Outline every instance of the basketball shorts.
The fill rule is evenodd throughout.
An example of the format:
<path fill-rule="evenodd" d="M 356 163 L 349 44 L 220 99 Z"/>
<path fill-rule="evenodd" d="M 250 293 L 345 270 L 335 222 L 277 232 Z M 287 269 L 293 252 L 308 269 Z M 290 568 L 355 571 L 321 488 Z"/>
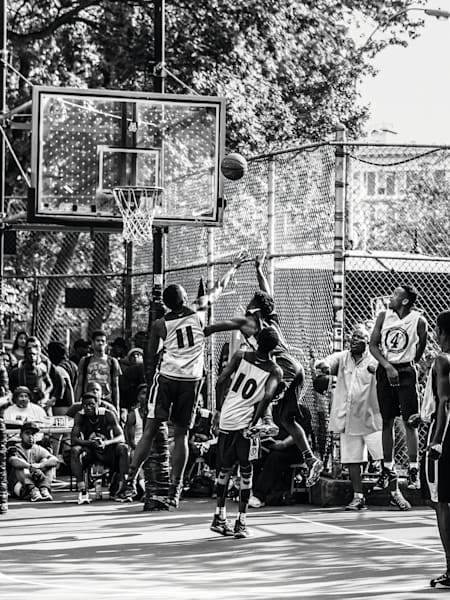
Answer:
<path fill-rule="evenodd" d="M 434 460 L 430 457 L 428 452 L 424 452 L 421 459 L 420 469 L 421 481 L 421 489 L 423 497 L 434 502 L 441 502 L 450 503 L 450 428 L 447 422 L 447 427 L 443 439 L 441 456 L 438 460 Z M 426 447 L 430 444 L 433 436 L 436 423 L 433 420 L 428 433 Z"/>
<path fill-rule="evenodd" d="M 119 465 L 119 453 L 121 448 L 126 448 L 125 444 L 115 444 L 107 446 L 102 450 L 88 447 L 84 449 L 82 456 L 82 463 L 85 468 L 90 465 L 97 464 L 103 465 L 113 472 L 117 472 Z"/>
<path fill-rule="evenodd" d="M 171 379 L 156 373 L 149 391 L 148 404 L 148 418 L 155 418 L 162 421 L 170 421 L 176 426 L 186 429 L 192 428 L 194 421 L 201 388 L 202 384 L 202 380 L 189 380 Z"/>
<path fill-rule="evenodd" d="M 218 467 L 231 468 L 236 464 L 243 466 L 247 466 L 250 462 L 249 456 L 250 454 L 251 440 L 244 437 L 241 430 L 231 431 L 220 430 L 219 433 L 217 445 L 218 461 Z"/>
<path fill-rule="evenodd" d="M 395 366 L 399 374 L 399 386 L 395 387 L 391 386 L 385 370 L 381 365 L 378 365 L 376 373 L 377 387 L 377 393 L 380 410 L 383 420 L 389 420 L 401 415 L 405 422 L 413 415 L 418 413 L 417 371 L 415 367 L 409 363 L 405 363 Z"/>
<path fill-rule="evenodd" d="M 381 430 L 365 435 L 350 435 L 343 433 L 340 434 L 341 454 L 341 460 L 342 464 L 350 464 L 368 462 L 368 451 L 374 461 L 383 459 L 382 434 Z"/>

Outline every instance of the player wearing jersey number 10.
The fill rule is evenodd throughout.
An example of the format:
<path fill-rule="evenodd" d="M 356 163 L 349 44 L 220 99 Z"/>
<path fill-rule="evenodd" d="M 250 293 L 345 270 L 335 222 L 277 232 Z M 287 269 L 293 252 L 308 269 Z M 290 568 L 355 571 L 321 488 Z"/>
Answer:
<path fill-rule="evenodd" d="M 167 502 L 169 508 L 177 508 L 182 490 L 184 472 L 188 456 L 188 432 L 192 425 L 204 373 L 204 350 L 206 337 L 215 332 L 238 329 L 246 323 L 246 318 L 242 317 L 205 326 L 207 304 L 203 303 L 198 310 L 191 309 L 187 304 L 187 294 L 182 286 L 174 284 L 166 287 L 163 293 L 163 301 L 169 311 L 165 316 L 154 322 L 151 332 L 146 360 L 147 367 L 146 376 L 149 383 L 148 416 L 142 437 L 136 448 L 129 471 L 128 483 L 118 500 L 124 500 L 135 495 L 135 480 L 141 466 L 147 458 L 156 434 L 159 430 L 160 424 L 171 419 L 174 425 L 174 448 L 172 458 L 172 473 Z M 162 349 L 159 364 L 155 367 L 154 360 L 160 348 L 161 343 Z"/>
<path fill-rule="evenodd" d="M 415 490 L 420 487 L 417 458 L 418 450 L 418 435 L 417 431 L 418 415 L 417 373 L 416 364 L 421 358 L 427 344 L 427 322 L 414 307 L 417 297 L 415 289 L 408 285 L 402 285 L 395 289 L 390 300 L 389 308 L 378 315 L 370 341 L 370 351 L 379 363 L 377 370 L 377 392 L 383 423 L 383 441 L 384 467 L 380 478 L 374 489 L 378 489 L 395 486 L 397 479 L 393 461 L 393 430 L 395 417 L 401 415 L 404 422 L 409 460 L 408 487 Z"/>

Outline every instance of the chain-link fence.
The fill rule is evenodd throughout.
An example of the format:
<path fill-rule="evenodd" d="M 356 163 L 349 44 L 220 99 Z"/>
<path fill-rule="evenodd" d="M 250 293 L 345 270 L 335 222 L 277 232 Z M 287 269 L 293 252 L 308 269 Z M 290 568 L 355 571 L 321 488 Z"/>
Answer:
<path fill-rule="evenodd" d="M 450 154 L 446 148 L 331 143 L 314 145 L 250 159 L 247 175 L 240 181 L 225 183 L 226 209 L 222 228 L 172 226 L 164 236 L 165 254 L 165 284 L 177 282 L 185 287 L 191 300 L 195 300 L 201 280 L 204 285 L 220 278 L 242 250 L 253 256 L 267 252 L 266 273 L 273 286 L 276 309 L 291 352 L 303 365 L 308 376 L 302 401 L 311 409 L 318 450 L 326 458 L 331 453 L 338 464 L 338 446 L 331 444 L 327 432 L 328 398 L 313 394 L 309 364 L 311 354 L 323 358 L 340 344 L 342 326 L 345 340 L 357 322 L 371 323 L 395 287 L 405 281 L 419 288 L 419 305 L 430 324 L 434 324 L 437 314 L 448 306 L 450 259 L 447 238 L 449 216 Z M 76 340 L 101 325 L 110 336 L 129 336 L 147 328 L 152 284 L 152 246 L 126 248 L 119 234 L 18 231 L 16 255 L 8 257 L 5 266 L 8 288 L 18 293 L 6 311 L 10 333 L 22 327 L 37 334 L 46 343 L 51 339 Z M 214 321 L 242 314 L 257 287 L 255 268 L 250 261 L 242 265 L 212 310 Z M 208 346 L 208 399 L 212 403 L 219 358 L 231 336 L 217 333 Z M 401 424 L 397 426 L 396 460 L 403 468 L 407 462 Z M 344 251 L 340 254 L 337 221 L 344 215 Z M 338 269 L 340 259 L 346 277 L 340 284 Z M 426 354 L 427 364 L 434 350 L 429 344 Z M 422 382 L 427 368 L 422 368 Z M 339 308 L 343 299 L 344 311 Z"/>

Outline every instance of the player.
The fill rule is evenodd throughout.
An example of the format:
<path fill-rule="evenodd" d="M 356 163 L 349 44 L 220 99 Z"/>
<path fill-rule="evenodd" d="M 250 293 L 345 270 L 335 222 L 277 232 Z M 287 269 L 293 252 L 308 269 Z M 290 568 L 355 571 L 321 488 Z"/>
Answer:
<path fill-rule="evenodd" d="M 258 331 L 265 327 L 273 327 L 277 332 L 279 341 L 272 355 L 274 359 L 283 371 L 283 385 L 279 391 L 275 400 L 280 404 L 280 416 L 283 427 L 287 430 L 300 450 L 309 469 L 309 473 L 306 479 L 306 486 L 311 487 L 317 482 L 323 469 L 323 462 L 316 458 L 312 452 L 304 429 L 301 424 L 302 418 L 298 403 L 300 390 L 302 389 L 305 378 L 303 366 L 289 353 L 288 345 L 280 328 L 278 316 L 274 311 L 274 302 L 270 292 L 270 286 L 262 270 L 263 258 L 256 257 L 255 263 L 257 278 L 260 290 L 255 293 L 247 308 L 246 315 L 255 318 L 256 327 Z M 247 343 L 254 348 L 254 338 L 247 336 Z M 248 324 L 243 328 L 248 330 Z"/>
<path fill-rule="evenodd" d="M 424 420 L 430 420 L 423 416 L 424 408 L 431 417 L 431 423 L 428 434 L 428 443 L 426 451 L 422 458 L 421 471 L 423 487 L 422 492 L 424 497 L 431 500 L 436 512 L 438 528 L 446 557 L 446 570 L 444 574 L 430 581 L 432 587 L 450 588 L 450 430 L 449 426 L 450 410 L 450 311 L 446 311 L 439 314 L 436 327 L 436 337 L 442 352 L 437 357 L 430 372 L 421 413 Z"/>
<path fill-rule="evenodd" d="M 381 475 L 374 489 L 384 489 L 397 480 L 393 462 L 394 424 L 395 417 L 402 415 L 404 423 L 409 460 L 408 485 L 409 489 L 420 489 L 420 483 L 417 458 L 418 452 L 418 435 L 417 428 L 418 404 L 416 363 L 420 360 L 425 349 L 427 340 L 427 322 L 414 307 L 417 297 L 417 293 L 414 288 L 408 285 L 402 285 L 395 289 L 390 300 L 389 308 L 378 315 L 370 341 L 370 351 L 379 364 L 377 370 L 377 392 L 383 423 L 383 442 L 384 464 Z"/>
<path fill-rule="evenodd" d="M 200 310 L 194 310 L 188 307 L 186 293 L 183 287 L 175 283 L 166 287 L 163 293 L 163 301 L 170 312 L 155 322 L 151 330 L 147 358 L 147 379 L 152 382 L 149 391 L 149 410 L 143 435 L 136 448 L 129 472 L 129 481 L 117 500 L 125 500 L 135 495 L 135 479 L 141 465 L 148 456 L 153 440 L 162 422 L 166 422 L 170 417 L 174 425 L 174 447 L 172 459 L 172 480 L 167 501 L 171 508 L 177 508 L 182 490 L 183 477 L 188 455 L 188 432 L 191 427 L 195 414 L 197 399 L 203 382 L 205 338 L 215 332 L 237 329 L 245 323 L 245 318 L 237 318 L 205 327 L 205 323 L 207 303 L 201 303 Z M 161 340 L 163 345 L 160 362 L 156 368 L 153 360 L 158 351 Z"/>
<path fill-rule="evenodd" d="M 246 523 L 246 514 L 252 486 L 252 467 L 250 455 L 252 441 L 244 433 L 255 426 L 273 398 L 282 379 L 283 372 L 272 359 L 270 355 L 280 341 L 275 328 L 264 328 L 258 335 L 256 352 L 252 351 L 235 353 L 230 362 L 224 369 L 218 379 L 216 402 L 217 410 L 220 414 L 219 422 L 218 455 L 217 507 L 210 529 L 222 535 L 233 535 L 237 538 L 244 538 L 250 536 Z M 229 479 L 235 463 L 239 464 L 241 480 L 239 502 L 239 513 L 233 529 L 226 517 L 226 497 Z M 230 388 L 224 400 L 226 387 L 230 382 Z"/>

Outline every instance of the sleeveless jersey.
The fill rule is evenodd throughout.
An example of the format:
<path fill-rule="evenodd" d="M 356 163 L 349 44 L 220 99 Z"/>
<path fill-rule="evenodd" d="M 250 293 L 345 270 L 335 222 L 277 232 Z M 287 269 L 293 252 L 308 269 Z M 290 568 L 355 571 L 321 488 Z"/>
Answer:
<path fill-rule="evenodd" d="M 246 352 L 241 359 L 238 367 L 232 379 L 229 391 L 226 396 L 222 407 L 219 424 L 219 428 L 224 430 L 231 431 L 243 429 L 249 426 L 253 417 L 254 409 L 255 405 L 263 398 L 266 384 L 269 377 L 277 368 L 276 364 L 272 359 L 264 360 L 259 360 L 254 352 Z"/>
<path fill-rule="evenodd" d="M 96 437 L 100 437 L 103 439 L 110 439 L 112 436 L 112 428 L 115 423 L 115 417 L 110 411 L 104 408 L 99 407 L 97 416 L 93 419 L 89 418 L 82 409 L 77 415 L 81 434 L 85 440 L 92 439 Z"/>
<path fill-rule="evenodd" d="M 403 319 L 400 319 L 396 312 L 387 308 L 385 315 L 384 321 L 381 328 L 381 341 L 382 351 L 385 357 L 390 363 L 395 364 L 410 362 L 414 361 L 417 345 L 419 341 L 419 337 L 417 331 L 418 321 L 421 314 L 415 310 L 410 311 Z"/>
<path fill-rule="evenodd" d="M 205 343 L 204 326 L 204 320 L 206 316 L 204 312 L 196 312 L 185 306 L 180 312 L 170 313 L 164 317 L 167 335 L 163 343 L 163 348 L 159 371 L 161 375 L 171 379 L 196 380 L 203 378 L 204 364 L 204 349 Z"/>

